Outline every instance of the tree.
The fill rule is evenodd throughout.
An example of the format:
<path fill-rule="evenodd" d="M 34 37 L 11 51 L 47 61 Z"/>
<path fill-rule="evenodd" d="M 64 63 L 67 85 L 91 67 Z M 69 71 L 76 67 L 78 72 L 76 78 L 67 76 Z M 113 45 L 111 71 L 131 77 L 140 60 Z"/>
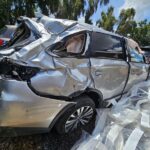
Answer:
<path fill-rule="evenodd" d="M 11 24 L 12 18 L 11 17 L 12 13 L 11 15 L 11 9 L 12 1 L 10 0 L 1 0 L 0 3 L 0 17 L 1 23 L 0 24 L 0 28 L 4 26 L 6 24 Z"/>
<path fill-rule="evenodd" d="M 38 4 L 38 5 L 40 8 L 42 13 L 46 15 L 50 15 L 51 13 L 55 15 L 55 17 L 59 18 L 63 18 L 68 19 L 77 20 L 81 13 L 85 15 L 85 22 L 91 24 L 92 24 L 92 22 L 90 18 L 97 9 L 98 5 L 102 5 L 103 4 L 105 5 L 109 3 L 109 0 L 76 0 L 37 0 Z M 86 10 L 85 7 L 86 3 L 88 6 L 88 8 Z"/>
<path fill-rule="evenodd" d="M 113 16 L 114 8 L 112 7 L 113 6 L 109 7 L 106 13 L 104 12 L 101 13 L 101 19 L 97 21 L 97 24 L 98 26 L 103 28 L 109 31 L 113 31 L 114 26 L 117 22 L 117 21 L 114 15 Z"/>
<path fill-rule="evenodd" d="M 144 46 L 145 45 L 150 45 L 150 23 L 146 22 L 148 21 L 146 20 L 139 22 L 139 23 L 134 20 L 134 17 L 136 13 L 134 9 L 132 8 L 130 8 L 126 10 L 122 10 L 119 16 L 119 18 L 117 32 L 118 33 L 124 36 L 130 36 L 130 38 L 131 38 L 138 42 L 139 44 Z"/>
<path fill-rule="evenodd" d="M 48 16 L 52 13 L 55 17 L 69 19 L 77 20 L 81 13 L 85 15 L 85 21 L 88 23 L 92 23 L 92 20 L 91 22 L 90 18 L 97 9 L 98 5 L 102 5 L 102 4 L 106 5 L 109 1 L 110 0 L 1 0 L 0 3 L 0 17 L 1 21 L 0 28 L 6 24 L 14 24 L 16 20 L 19 16 L 23 16 L 34 17 L 34 12 L 38 9 L 36 8 L 40 9 L 41 13 Z M 85 9 L 85 4 L 89 5 L 87 9 Z"/>
<path fill-rule="evenodd" d="M 139 44 L 143 46 L 146 45 L 144 46 L 149 45 L 150 45 L 150 22 L 149 24 L 147 20 L 145 20 L 140 22 L 139 22 L 136 28 L 135 28 L 133 33 L 132 34 L 132 38 L 137 41 L 138 41 Z"/>
<path fill-rule="evenodd" d="M 129 35 L 127 34 L 132 34 L 134 29 L 136 28 L 137 24 L 135 20 L 134 21 L 135 13 L 136 13 L 134 8 L 131 8 L 127 9 L 126 10 L 124 9 L 122 10 L 119 16 L 118 24 L 117 33 L 121 34 L 125 36 Z"/>
<path fill-rule="evenodd" d="M 12 2 L 13 8 L 11 10 L 12 15 L 14 19 L 15 22 L 16 20 L 19 16 L 25 16 L 32 17 L 34 16 L 35 6 L 35 0 L 11 0 Z"/>
<path fill-rule="evenodd" d="M 68 19 L 77 20 L 78 16 L 82 13 L 80 12 L 84 12 L 84 8 L 85 2 L 84 0 L 63 0 L 63 3 L 60 5 L 59 6 L 58 12 L 56 13 L 56 17 L 60 18 L 64 18 Z"/>
<path fill-rule="evenodd" d="M 110 0 L 100 0 L 100 4 L 103 5 L 101 4 L 107 5 L 108 4 Z"/>
<path fill-rule="evenodd" d="M 89 6 L 87 10 L 85 12 L 85 22 L 89 24 L 92 24 L 92 21 L 90 17 L 92 16 L 95 11 L 96 13 L 96 11 L 98 7 L 98 5 L 104 5 L 102 4 L 107 5 L 109 2 L 109 0 L 88 0 L 88 4 Z"/>

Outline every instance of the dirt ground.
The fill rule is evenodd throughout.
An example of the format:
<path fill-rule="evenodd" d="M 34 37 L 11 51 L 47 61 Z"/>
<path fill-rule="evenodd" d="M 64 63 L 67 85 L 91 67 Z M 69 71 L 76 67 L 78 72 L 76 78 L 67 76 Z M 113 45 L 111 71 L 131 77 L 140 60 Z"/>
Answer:
<path fill-rule="evenodd" d="M 54 129 L 49 133 L 40 134 L 29 136 L 9 137 L 2 138 L 2 136 L 0 139 L 0 150 L 70 150 L 75 143 L 79 140 L 82 134 L 82 132 L 81 130 L 77 130 L 72 133 L 63 135 L 59 135 Z M 93 127 L 94 129 L 94 124 L 92 123 L 87 126 L 86 130 L 92 132 Z M 93 122 L 95 122 L 94 119 Z"/>

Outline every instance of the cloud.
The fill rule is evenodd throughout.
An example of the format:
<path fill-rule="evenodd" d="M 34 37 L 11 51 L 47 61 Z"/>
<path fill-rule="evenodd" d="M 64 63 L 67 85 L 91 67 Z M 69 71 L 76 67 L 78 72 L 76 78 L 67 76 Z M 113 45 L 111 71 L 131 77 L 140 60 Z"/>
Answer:
<path fill-rule="evenodd" d="M 120 11 L 121 9 L 134 8 L 136 10 L 136 14 L 135 19 L 138 21 L 146 19 L 150 19 L 150 0 L 125 0 L 124 4 L 123 5 L 122 7 L 121 5 Z"/>

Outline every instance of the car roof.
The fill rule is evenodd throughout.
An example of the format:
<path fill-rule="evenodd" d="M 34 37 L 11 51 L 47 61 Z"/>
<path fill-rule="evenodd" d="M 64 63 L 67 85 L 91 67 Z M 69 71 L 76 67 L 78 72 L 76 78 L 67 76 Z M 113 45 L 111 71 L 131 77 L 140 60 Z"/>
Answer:
<path fill-rule="evenodd" d="M 77 24 L 77 22 L 75 21 L 64 19 L 60 19 L 52 18 L 45 16 L 40 17 L 42 18 L 37 19 L 38 24 L 39 23 L 42 23 L 49 33 L 55 34 L 59 34 L 66 30 L 68 28 L 72 26 Z"/>
<path fill-rule="evenodd" d="M 54 30 L 58 30 L 55 28 L 59 28 L 58 31 L 61 27 L 63 29 L 59 31 L 63 32 L 63 30 L 67 30 L 66 29 L 71 27 L 77 25 L 79 29 L 81 26 L 82 30 L 84 27 L 84 30 L 96 32 L 98 32 L 111 35 L 114 36 L 121 37 L 119 38 L 123 37 L 115 33 L 107 31 L 103 29 L 96 26 L 91 25 L 86 23 L 82 23 L 78 21 L 71 20 L 65 19 L 61 19 L 51 18 L 43 15 L 41 18 L 37 19 L 37 23 L 38 22 L 42 23 L 45 27 L 47 30 L 50 26 L 54 26 L 52 27 L 56 29 Z M 75 27 L 74 30 L 76 30 Z"/>
<path fill-rule="evenodd" d="M 82 23 L 77 21 L 78 24 L 83 26 L 86 28 L 84 29 L 91 30 L 94 32 L 99 32 L 104 34 L 108 34 L 114 36 L 116 36 L 121 38 L 124 37 L 120 35 L 113 32 L 111 32 L 99 27 L 85 23 Z"/>

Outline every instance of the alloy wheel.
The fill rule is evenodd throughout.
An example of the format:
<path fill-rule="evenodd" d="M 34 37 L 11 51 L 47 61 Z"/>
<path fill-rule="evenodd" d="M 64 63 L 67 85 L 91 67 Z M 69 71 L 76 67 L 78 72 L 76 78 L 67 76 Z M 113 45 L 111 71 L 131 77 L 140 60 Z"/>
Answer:
<path fill-rule="evenodd" d="M 88 123 L 92 117 L 94 112 L 93 108 L 89 106 L 83 106 L 85 107 L 78 108 L 75 112 L 70 115 L 65 124 L 65 132 L 68 133 L 69 131 L 73 131 L 75 129 L 80 125 L 84 125 Z"/>

